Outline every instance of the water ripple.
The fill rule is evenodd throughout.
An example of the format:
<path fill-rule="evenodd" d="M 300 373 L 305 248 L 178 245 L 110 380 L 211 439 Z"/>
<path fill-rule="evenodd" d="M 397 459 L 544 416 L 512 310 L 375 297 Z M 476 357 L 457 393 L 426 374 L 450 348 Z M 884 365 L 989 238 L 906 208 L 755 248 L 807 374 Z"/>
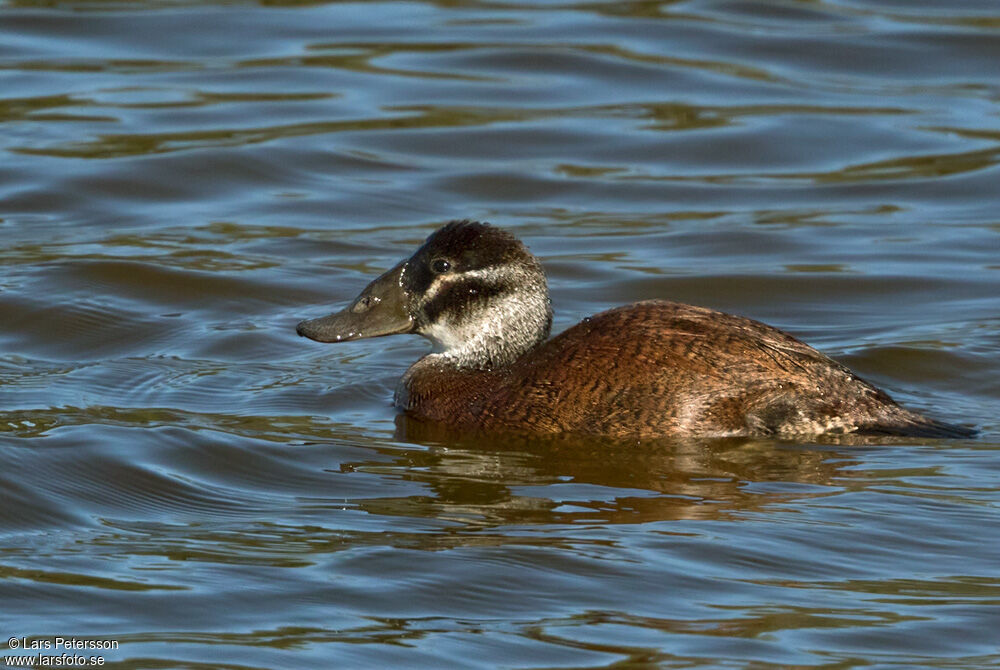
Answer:
<path fill-rule="evenodd" d="M 991 0 L 939 3 L 735 0 L 331 2 L 306 0 L 9 0 L 0 5 L 0 512 L 0 624 L 17 636 L 79 635 L 120 641 L 108 664 L 201 667 L 663 666 L 668 667 L 995 667 L 1000 581 L 997 450 L 1000 362 L 997 28 L 1000 20 Z M 522 237 L 548 269 L 557 331 L 613 305 L 658 297 L 705 305 L 774 323 L 850 365 L 912 407 L 981 429 L 976 440 L 675 441 L 638 444 L 457 435 L 396 416 L 390 401 L 399 376 L 429 345 L 403 337 L 325 346 L 296 337 L 295 322 L 342 306 L 447 219 L 488 218 Z"/>

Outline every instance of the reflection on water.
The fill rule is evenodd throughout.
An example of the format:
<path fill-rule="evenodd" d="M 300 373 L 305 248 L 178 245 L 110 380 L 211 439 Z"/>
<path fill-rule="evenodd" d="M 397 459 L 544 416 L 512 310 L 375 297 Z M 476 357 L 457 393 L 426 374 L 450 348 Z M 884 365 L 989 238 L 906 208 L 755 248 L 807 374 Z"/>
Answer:
<path fill-rule="evenodd" d="M 611 665 L 685 667 L 996 667 L 1000 550 L 998 430 L 1000 359 L 997 30 L 996 3 L 802 2 L 265 2 L 7 0 L 0 7 L 0 631 L 37 640 L 69 635 L 120 641 L 107 660 L 131 667 L 590 667 Z M 664 297 L 743 314 L 783 327 L 853 368 L 916 410 L 981 428 L 971 441 L 823 439 L 808 444 L 737 440 L 644 442 L 458 435 L 393 415 L 395 381 L 428 345 L 403 337 L 325 347 L 295 337 L 297 319 L 341 305 L 448 219 L 471 217 L 509 226 L 545 262 L 559 330 L 611 305 Z"/>
<path fill-rule="evenodd" d="M 435 493 L 432 504 L 448 509 L 459 506 L 470 511 L 473 501 L 481 500 L 481 515 L 494 517 L 494 523 L 637 523 L 668 520 L 728 518 L 740 512 L 757 511 L 784 500 L 830 494 L 838 487 L 828 488 L 838 476 L 850 477 L 839 470 L 851 464 L 847 454 L 831 461 L 826 451 L 745 439 L 673 440 L 616 443 L 610 440 L 561 437 L 459 438 L 438 427 L 428 426 L 403 416 L 397 418 L 397 438 L 438 446 L 406 457 L 406 478 L 424 482 Z M 782 483 L 766 493 L 749 485 L 767 481 L 795 483 L 782 492 Z M 588 500 L 593 494 L 615 496 L 605 500 Z M 574 494 L 582 494 L 578 504 L 573 504 Z M 386 472 L 385 464 L 377 464 L 379 471 Z"/>

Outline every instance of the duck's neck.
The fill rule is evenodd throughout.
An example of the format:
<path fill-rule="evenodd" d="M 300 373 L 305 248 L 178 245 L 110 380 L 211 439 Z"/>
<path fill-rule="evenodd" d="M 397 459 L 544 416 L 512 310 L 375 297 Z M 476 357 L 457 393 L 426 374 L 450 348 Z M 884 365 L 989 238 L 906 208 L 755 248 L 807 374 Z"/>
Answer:
<path fill-rule="evenodd" d="M 434 343 L 435 351 L 427 357 L 438 364 L 464 369 L 493 370 L 508 366 L 549 337 L 552 317 L 550 302 L 546 291 L 534 291 L 524 290 L 493 298 L 486 304 L 481 303 L 455 314 L 444 314 L 440 320 L 425 327 L 420 333 Z"/>

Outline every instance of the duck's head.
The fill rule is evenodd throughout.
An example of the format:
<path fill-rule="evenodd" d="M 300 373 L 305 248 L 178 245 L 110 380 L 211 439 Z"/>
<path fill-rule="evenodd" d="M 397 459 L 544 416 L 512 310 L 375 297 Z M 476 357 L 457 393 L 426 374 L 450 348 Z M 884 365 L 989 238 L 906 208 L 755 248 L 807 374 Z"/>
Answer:
<path fill-rule="evenodd" d="M 447 224 L 432 234 L 414 254 L 370 283 L 351 304 L 341 311 L 318 319 L 303 321 L 297 325 L 297 334 L 322 342 L 337 342 L 402 333 L 417 333 L 433 341 L 437 355 L 459 366 L 486 369 L 507 365 L 548 337 L 552 315 L 546 280 L 540 263 L 521 242 L 508 232 L 485 223 L 457 220 Z"/>

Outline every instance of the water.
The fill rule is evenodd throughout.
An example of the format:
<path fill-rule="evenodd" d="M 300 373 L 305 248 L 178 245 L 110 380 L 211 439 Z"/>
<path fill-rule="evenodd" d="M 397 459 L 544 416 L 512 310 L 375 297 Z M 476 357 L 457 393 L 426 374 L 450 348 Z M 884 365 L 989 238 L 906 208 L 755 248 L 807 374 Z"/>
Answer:
<path fill-rule="evenodd" d="M 116 667 L 937 667 L 990 668 L 1000 663 L 1000 421 L 1000 76 L 1000 9 L 991 1 L 395 2 L 5 1 L 0 11 L 0 637 L 114 639 L 120 648 L 100 653 Z M 544 261 L 552 288 L 558 330 L 607 307 L 647 298 L 670 298 L 748 315 L 788 330 L 851 366 L 910 406 L 944 420 L 977 424 L 979 439 L 870 444 L 685 441 L 624 447 L 588 441 L 480 442 L 426 435 L 396 418 L 389 402 L 397 378 L 428 346 L 406 336 L 326 347 L 295 337 L 294 324 L 343 304 L 447 219 L 487 219 L 515 231 Z"/>

